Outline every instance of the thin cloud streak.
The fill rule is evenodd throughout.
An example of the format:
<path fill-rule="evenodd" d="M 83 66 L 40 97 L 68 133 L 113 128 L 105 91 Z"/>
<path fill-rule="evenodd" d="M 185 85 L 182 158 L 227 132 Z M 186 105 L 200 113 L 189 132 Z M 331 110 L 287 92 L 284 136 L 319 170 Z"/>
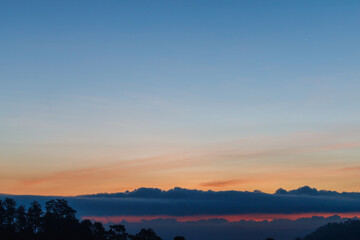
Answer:
<path fill-rule="evenodd" d="M 202 186 L 207 187 L 222 187 L 237 184 L 241 183 L 242 184 L 249 182 L 249 181 L 242 179 L 229 179 L 231 180 L 214 181 L 208 182 L 201 184 Z"/>

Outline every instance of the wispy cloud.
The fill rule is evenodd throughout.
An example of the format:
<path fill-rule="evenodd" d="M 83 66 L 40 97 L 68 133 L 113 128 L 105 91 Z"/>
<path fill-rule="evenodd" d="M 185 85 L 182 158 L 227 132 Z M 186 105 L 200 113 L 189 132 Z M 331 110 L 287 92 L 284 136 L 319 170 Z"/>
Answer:
<path fill-rule="evenodd" d="M 201 185 L 207 187 L 220 187 L 232 185 L 240 183 L 245 183 L 249 182 L 249 181 L 242 179 L 229 179 L 231 180 L 226 180 L 214 181 L 202 183 Z"/>

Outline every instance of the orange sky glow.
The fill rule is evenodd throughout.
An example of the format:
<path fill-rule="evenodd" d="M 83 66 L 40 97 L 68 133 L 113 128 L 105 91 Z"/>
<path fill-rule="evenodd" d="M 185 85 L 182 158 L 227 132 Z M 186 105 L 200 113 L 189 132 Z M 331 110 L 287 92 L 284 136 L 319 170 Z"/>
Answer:
<path fill-rule="evenodd" d="M 231 222 L 243 220 L 263 221 L 266 220 L 270 221 L 278 219 L 285 219 L 294 220 L 302 218 L 310 218 L 314 216 L 324 217 L 328 217 L 336 215 L 345 218 L 352 218 L 360 216 L 360 212 L 351 212 L 349 213 L 309 213 L 287 214 L 255 214 L 233 215 L 209 215 L 187 216 L 168 216 L 164 215 L 146 216 L 83 216 L 82 219 L 88 219 L 98 221 L 104 223 L 119 223 L 125 220 L 128 222 L 139 222 L 143 220 L 166 219 L 175 219 L 180 222 L 195 221 L 201 220 L 218 219 L 225 219 Z"/>
<path fill-rule="evenodd" d="M 0 168 L 1 177 L 0 192 L 10 194 L 30 194 L 41 195 L 70 196 L 103 192 L 119 192 L 144 187 L 154 187 L 166 190 L 176 187 L 205 190 L 211 189 L 216 191 L 229 190 L 249 191 L 258 190 L 272 194 L 277 188 L 293 189 L 306 185 L 322 189 L 341 191 L 360 191 L 359 183 L 360 169 L 357 159 L 360 144 L 358 140 L 349 140 L 355 133 L 343 132 L 323 133 L 303 132 L 281 135 L 276 137 L 266 136 L 259 136 L 199 146 L 190 146 L 181 148 L 148 150 L 141 153 L 121 151 L 115 148 L 107 150 L 106 154 L 98 148 L 94 149 L 81 149 L 71 148 L 73 155 L 66 156 L 63 161 L 51 163 L 38 163 L 34 160 L 33 165 L 19 167 L 15 162 L 9 163 L 6 168 Z M 17 154 L 17 158 L 35 159 L 36 151 L 24 157 L 23 152 Z M 42 155 L 54 156 L 54 152 L 48 152 L 43 150 Z M 37 167 L 38 164 L 48 164 L 49 168 Z M 341 134 L 348 134 L 345 139 Z"/>

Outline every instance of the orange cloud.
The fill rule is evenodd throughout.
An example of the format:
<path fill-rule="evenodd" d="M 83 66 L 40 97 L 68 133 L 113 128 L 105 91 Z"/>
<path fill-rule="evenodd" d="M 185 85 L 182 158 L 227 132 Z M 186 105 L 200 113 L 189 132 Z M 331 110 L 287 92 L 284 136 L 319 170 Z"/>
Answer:
<path fill-rule="evenodd" d="M 228 180 L 216 181 L 206 182 L 200 185 L 207 187 L 222 187 L 231 185 L 235 185 L 240 183 L 242 184 L 248 182 L 247 180 L 241 179 L 230 179 L 232 180 Z"/>

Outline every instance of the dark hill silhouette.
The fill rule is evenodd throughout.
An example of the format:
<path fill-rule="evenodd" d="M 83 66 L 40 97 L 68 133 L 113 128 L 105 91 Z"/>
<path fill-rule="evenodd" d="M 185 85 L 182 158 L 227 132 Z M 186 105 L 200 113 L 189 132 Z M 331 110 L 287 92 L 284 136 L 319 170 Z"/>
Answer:
<path fill-rule="evenodd" d="M 304 237 L 302 240 L 359 240 L 360 238 L 360 220 L 348 220 L 348 221 L 341 223 L 330 223 L 317 229 L 317 230 Z"/>

